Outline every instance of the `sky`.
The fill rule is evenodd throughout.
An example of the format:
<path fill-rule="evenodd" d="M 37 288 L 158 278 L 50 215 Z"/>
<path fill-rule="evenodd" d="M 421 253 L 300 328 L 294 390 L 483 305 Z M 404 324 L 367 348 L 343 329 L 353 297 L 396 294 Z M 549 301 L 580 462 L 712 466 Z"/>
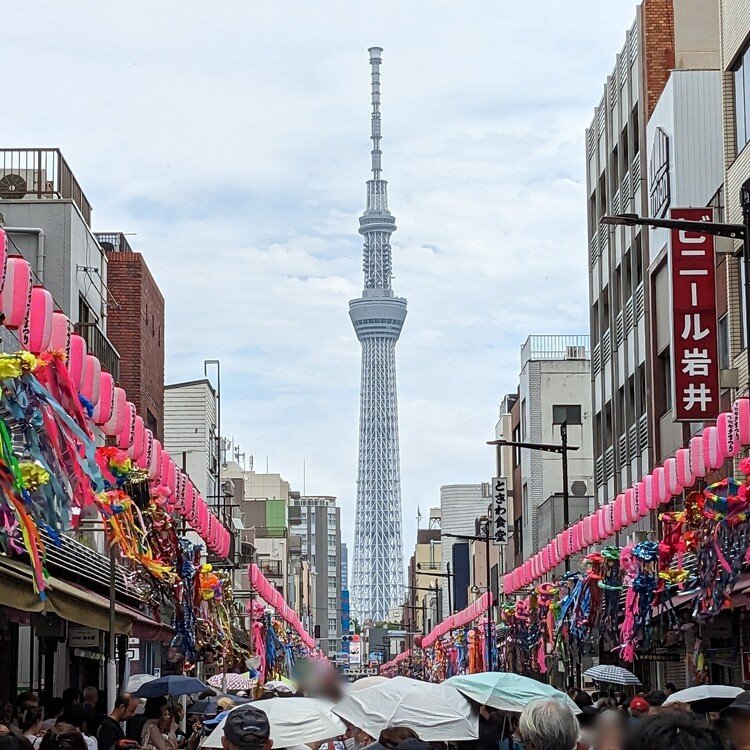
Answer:
<path fill-rule="evenodd" d="M 413 551 L 418 506 L 425 522 L 443 484 L 488 482 L 493 472 L 492 440 L 501 398 L 517 388 L 521 345 L 529 334 L 588 333 L 584 133 L 635 14 L 635 0 L 370 1 L 262 2 L 251 0 L 104 3 L 42 0 L 14 5 L 13 23 L 3 36 L 4 59 L 16 61 L 3 74 L 2 146 L 60 147 L 93 206 L 93 230 L 127 232 L 132 246 L 143 253 L 166 298 L 166 380 L 171 383 L 203 377 L 203 359 L 222 360 L 222 429 L 261 471 L 279 472 L 301 492 L 336 495 L 342 508 L 343 540 L 352 543 L 356 491 L 360 348 L 348 317 L 348 301 L 360 295 L 362 244 L 357 231 L 369 171 L 369 46 L 383 46 L 382 87 L 383 171 L 398 229 L 392 237 L 395 293 L 408 299 L 409 311 L 397 351 L 405 557 Z"/>

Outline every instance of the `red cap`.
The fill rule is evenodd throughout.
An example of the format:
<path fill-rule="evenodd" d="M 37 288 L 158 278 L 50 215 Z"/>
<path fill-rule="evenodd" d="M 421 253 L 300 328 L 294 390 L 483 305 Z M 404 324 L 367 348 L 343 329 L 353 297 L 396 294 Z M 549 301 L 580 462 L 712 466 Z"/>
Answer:
<path fill-rule="evenodd" d="M 629 706 L 630 709 L 646 713 L 650 710 L 651 706 L 647 700 L 643 696 L 637 695 L 630 701 Z"/>

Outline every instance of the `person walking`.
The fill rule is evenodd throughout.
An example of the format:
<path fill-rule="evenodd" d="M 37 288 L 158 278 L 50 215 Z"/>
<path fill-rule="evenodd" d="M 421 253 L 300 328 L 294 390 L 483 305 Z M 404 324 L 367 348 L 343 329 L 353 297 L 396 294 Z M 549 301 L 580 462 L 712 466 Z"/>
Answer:
<path fill-rule="evenodd" d="M 547 698 L 528 703 L 521 715 L 519 721 L 519 729 L 525 750 L 574 750 L 577 744 L 579 729 L 578 723 L 570 708 L 559 700 L 552 698 Z"/>
<path fill-rule="evenodd" d="M 125 733 L 120 724 L 133 716 L 138 702 L 130 693 L 122 693 L 117 697 L 113 711 L 107 716 L 102 719 L 97 734 L 98 750 L 113 750 L 116 744 L 120 740 L 125 739 Z"/>
<path fill-rule="evenodd" d="M 223 729 L 222 744 L 224 750 L 271 750 L 273 743 L 270 739 L 270 727 L 267 715 L 262 711 L 250 705 L 244 705 L 231 711 L 227 716 Z"/>

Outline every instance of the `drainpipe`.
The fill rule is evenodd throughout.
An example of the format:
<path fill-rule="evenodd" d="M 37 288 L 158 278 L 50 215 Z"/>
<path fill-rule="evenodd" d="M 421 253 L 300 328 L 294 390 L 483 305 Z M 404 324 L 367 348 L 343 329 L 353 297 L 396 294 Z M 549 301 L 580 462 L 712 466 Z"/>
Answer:
<path fill-rule="evenodd" d="M 43 229 L 36 227 L 14 227 L 4 226 L 2 227 L 7 233 L 28 234 L 36 234 L 38 239 L 36 261 L 36 274 L 38 283 L 43 284 L 44 280 L 45 254 L 45 233 Z"/>

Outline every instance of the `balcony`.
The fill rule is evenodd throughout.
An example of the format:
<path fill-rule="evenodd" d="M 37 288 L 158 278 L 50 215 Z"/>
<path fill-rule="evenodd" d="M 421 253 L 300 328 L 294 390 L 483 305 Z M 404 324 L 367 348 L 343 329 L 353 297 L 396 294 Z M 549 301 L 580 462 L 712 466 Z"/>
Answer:
<path fill-rule="evenodd" d="M 91 224 L 91 206 L 67 163 L 59 149 L 12 149 L 2 148 L 0 152 L 0 200 L 57 199 L 71 200 L 77 207 L 87 225 Z"/>
<path fill-rule="evenodd" d="M 261 559 L 259 567 L 264 576 L 272 578 L 283 578 L 282 560 L 277 560 Z"/>
<path fill-rule="evenodd" d="M 132 253 L 133 251 L 126 237 L 123 233 L 101 232 L 97 232 L 95 235 L 102 249 L 106 252 L 125 252 Z"/>
<path fill-rule="evenodd" d="M 528 337 L 522 348 L 521 355 L 522 362 L 533 360 L 553 360 L 586 359 L 590 358 L 590 337 L 586 335 L 533 335 Z"/>
<path fill-rule="evenodd" d="M 104 369 L 111 374 L 115 381 L 119 381 L 119 375 L 120 355 L 97 324 L 93 323 L 79 323 L 75 325 L 76 333 L 82 337 L 86 342 L 88 352 L 99 359 Z"/>

